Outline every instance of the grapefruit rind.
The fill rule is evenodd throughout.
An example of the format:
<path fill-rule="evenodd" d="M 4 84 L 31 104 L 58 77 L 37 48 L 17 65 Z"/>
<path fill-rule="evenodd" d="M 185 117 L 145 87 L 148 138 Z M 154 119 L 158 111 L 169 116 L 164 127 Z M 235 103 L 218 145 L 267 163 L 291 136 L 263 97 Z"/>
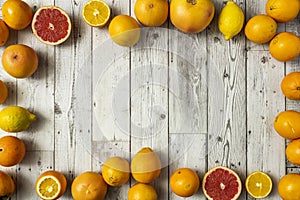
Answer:
<path fill-rule="evenodd" d="M 54 176 L 50 175 L 45 175 L 47 176 L 44 176 L 39 179 L 38 180 L 36 184 L 36 192 L 40 198 L 44 199 L 45 200 L 52 200 L 58 198 L 59 194 L 60 196 L 61 189 L 61 185 L 58 179 Z M 42 192 L 41 185 L 48 179 L 49 179 L 55 182 L 55 183 L 57 187 L 57 189 L 56 193 L 51 196 L 45 196 Z"/>
<path fill-rule="evenodd" d="M 205 196 L 208 200 L 214 200 L 213 198 L 208 195 L 210 194 L 207 194 L 205 187 L 207 177 L 215 171 L 219 169 L 222 169 L 229 172 L 229 174 L 231 174 L 235 176 L 236 178 L 236 180 L 238 184 L 238 191 L 233 198 L 230 199 L 233 200 L 237 200 L 241 193 L 242 189 L 242 184 L 240 179 L 237 173 L 230 169 L 226 167 L 221 166 L 217 166 L 211 169 L 207 172 L 205 173 L 202 183 L 202 189 Z"/>
<path fill-rule="evenodd" d="M 58 45 L 66 41 L 69 37 L 71 33 L 72 26 L 70 18 L 68 14 L 63 10 L 59 7 L 55 6 L 43 6 L 39 8 L 35 13 L 32 20 L 32 25 L 31 23 L 33 33 L 35 36 L 37 38 L 42 42 L 49 45 Z M 35 27 L 35 23 L 37 22 L 37 18 L 42 10 L 46 10 L 44 9 L 56 10 L 60 12 L 60 13 L 66 17 L 68 25 L 67 34 L 62 38 L 55 42 L 52 42 L 45 40 L 40 36 L 39 35 Z M 55 20 L 57 20 L 56 18 Z M 56 35 L 56 32 L 55 33 Z"/>

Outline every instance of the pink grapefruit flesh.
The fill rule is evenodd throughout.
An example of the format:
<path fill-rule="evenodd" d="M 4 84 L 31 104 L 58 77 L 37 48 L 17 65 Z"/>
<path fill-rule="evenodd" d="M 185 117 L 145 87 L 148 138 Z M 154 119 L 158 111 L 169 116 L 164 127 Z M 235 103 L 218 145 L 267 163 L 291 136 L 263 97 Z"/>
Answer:
<path fill-rule="evenodd" d="M 208 171 L 205 175 L 203 179 L 203 181 L 202 188 L 205 195 L 209 200 L 237 200 L 240 195 L 242 187 L 242 184 L 240 179 L 238 175 L 232 170 L 228 168 L 220 166 L 218 166 Z"/>
<path fill-rule="evenodd" d="M 33 18 L 32 25 L 32 29 L 34 34 L 38 39 L 44 43 L 52 45 L 57 45 L 63 43 L 69 36 L 71 32 L 71 22 L 69 17 L 66 12 L 61 9 L 61 8 L 54 6 L 45 6 L 38 9 Z"/>

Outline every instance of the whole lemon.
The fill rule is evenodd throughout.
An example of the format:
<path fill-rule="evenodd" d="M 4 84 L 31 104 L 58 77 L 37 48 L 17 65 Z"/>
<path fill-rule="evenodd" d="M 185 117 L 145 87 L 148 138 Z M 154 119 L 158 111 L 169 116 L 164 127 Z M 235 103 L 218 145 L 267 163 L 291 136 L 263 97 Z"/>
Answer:
<path fill-rule="evenodd" d="M 5 131 L 8 132 L 19 132 L 27 130 L 32 123 L 32 122 L 36 120 L 36 116 L 24 108 L 19 106 L 11 106 L 4 108 L 0 113 L 0 128 Z"/>
<path fill-rule="evenodd" d="M 110 23 L 109 28 L 109 33 L 113 41 L 119 45 L 128 47 L 131 46 L 135 45 L 139 40 L 140 36 L 140 28 L 138 23 L 133 17 L 126 15 L 119 15 L 115 17 L 114 17 Z"/>
<path fill-rule="evenodd" d="M 131 162 L 131 170 L 133 178 L 137 181 L 141 183 L 149 183 L 156 179 L 160 174 L 161 170 L 161 163 L 160 159 L 156 153 L 150 148 L 148 147 L 144 147 L 146 148 L 143 148 L 139 151 L 134 156 Z"/>
<path fill-rule="evenodd" d="M 244 22 L 244 14 L 242 10 L 236 3 L 232 1 L 228 1 L 226 5 L 221 11 L 218 21 L 218 26 L 220 31 L 224 36 L 226 41 L 230 39 L 236 35 L 242 30 Z"/>

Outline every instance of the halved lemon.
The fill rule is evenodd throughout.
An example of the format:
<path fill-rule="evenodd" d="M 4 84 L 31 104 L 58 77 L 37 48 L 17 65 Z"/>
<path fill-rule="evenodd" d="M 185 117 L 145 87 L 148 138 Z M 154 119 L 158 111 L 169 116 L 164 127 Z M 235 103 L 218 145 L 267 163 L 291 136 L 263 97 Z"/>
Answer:
<path fill-rule="evenodd" d="M 253 197 L 256 198 L 264 198 L 268 196 L 272 190 L 272 181 L 270 177 L 266 173 L 259 171 L 257 171 L 252 173 L 246 178 L 246 182 L 245 184 L 247 192 Z"/>
<path fill-rule="evenodd" d="M 83 6 L 82 15 L 85 22 L 91 26 L 97 27 L 101 27 L 105 26 L 108 21 L 110 17 L 111 13 L 110 7 L 103 1 L 99 0 L 90 0 Z"/>
<path fill-rule="evenodd" d="M 36 192 L 39 197 L 44 200 L 52 200 L 57 199 L 61 196 L 62 196 L 66 189 L 67 182 L 65 176 L 59 172 L 55 171 L 49 171 L 42 173 L 38 178 L 36 182 Z"/>

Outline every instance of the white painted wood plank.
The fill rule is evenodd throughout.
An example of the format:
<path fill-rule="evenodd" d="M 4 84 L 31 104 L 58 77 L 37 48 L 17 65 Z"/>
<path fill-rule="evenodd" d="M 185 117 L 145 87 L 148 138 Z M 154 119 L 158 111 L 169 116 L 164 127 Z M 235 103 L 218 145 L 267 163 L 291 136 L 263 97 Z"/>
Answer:
<path fill-rule="evenodd" d="M 49 170 L 53 170 L 53 151 L 31 151 L 26 153 L 26 157 L 20 166 L 18 167 L 17 174 L 16 196 L 18 200 L 25 199 L 39 199 L 35 191 L 35 183 L 39 175 L 43 172 Z"/>
<path fill-rule="evenodd" d="M 129 62 L 130 64 L 129 48 L 121 47 L 112 42 L 108 32 L 108 24 L 101 29 L 97 28 L 92 28 L 92 48 L 93 50 L 92 55 L 93 77 L 92 75 L 93 85 L 93 97 L 92 112 L 93 120 L 92 127 L 93 131 L 92 140 L 92 170 L 100 170 L 105 160 L 113 156 L 120 156 L 130 161 L 130 145 L 129 140 L 130 134 L 129 130 L 130 118 L 129 107 L 130 79 Z M 129 1 L 117 1 L 107 0 L 106 3 L 110 6 L 112 14 L 111 19 L 120 14 L 129 14 L 130 12 Z M 127 192 L 130 186 L 129 182 L 121 187 L 109 187 L 107 192 L 106 199 L 127 199 Z"/>
<path fill-rule="evenodd" d="M 244 37 L 242 33 L 233 38 L 229 41 L 225 41 L 223 35 L 219 32 L 217 23 L 218 15 L 216 15 L 212 24 L 208 30 L 208 37 L 207 41 L 208 45 L 208 116 L 208 169 L 220 165 L 230 167 L 239 174 L 242 180 L 245 178 L 246 170 L 246 91 L 245 84 L 246 86 L 245 51 L 245 44 Z M 225 2 L 215 2 L 216 9 L 216 13 L 219 13 L 221 9 L 225 6 Z M 245 11 L 245 1 L 236 2 Z M 244 190 L 239 199 L 245 199 L 246 195 Z"/>
<path fill-rule="evenodd" d="M 200 187 L 198 192 L 194 195 L 188 198 L 192 200 L 201 199 L 205 198 L 201 188 L 202 179 L 207 169 L 206 162 L 207 164 L 206 158 L 207 142 L 207 136 L 203 134 L 186 134 L 170 134 L 169 138 L 169 179 L 175 170 L 182 168 L 190 168 L 196 171 L 199 177 L 200 181 Z M 179 200 L 183 198 L 174 194 L 170 188 L 169 193 L 169 200 Z"/>
<path fill-rule="evenodd" d="M 168 166 L 168 52 L 164 51 L 168 49 L 168 43 L 166 39 L 168 36 L 168 32 L 161 28 L 142 28 L 141 37 L 139 42 L 136 46 L 132 48 L 131 55 L 131 139 L 131 151 L 132 155 L 139 151 L 142 147 L 150 147 L 157 153 L 161 160 L 163 168 Z M 167 169 L 163 169 L 158 179 L 154 181 L 154 186 L 158 193 L 160 199 L 166 199 L 168 195 L 168 186 L 167 179 L 168 173 Z"/>
<path fill-rule="evenodd" d="M 39 63 L 37 71 L 30 77 L 17 80 L 17 105 L 24 107 L 37 115 L 37 120 L 25 134 L 19 135 L 31 141 L 32 145 L 28 147 L 31 150 L 53 150 L 54 146 L 53 130 L 54 124 L 53 115 L 54 111 L 53 106 L 54 98 L 53 94 L 54 88 L 54 51 L 53 47 L 47 46 L 34 37 L 30 26 L 24 30 L 18 31 L 18 35 L 17 44 L 24 44 L 29 46 L 35 50 L 39 59 Z M 28 0 L 27 2 L 31 8 L 45 4 L 51 4 L 52 1 L 42 1 L 37 4 L 33 1 Z"/>
<path fill-rule="evenodd" d="M 91 44 L 91 29 L 85 25 L 81 15 L 82 4 L 77 1 L 59 1 L 54 4 L 60 7 L 69 14 L 72 22 L 72 32 L 69 39 L 64 43 L 56 47 L 55 52 L 56 65 L 55 72 L 55 120 L 55 169 L 66 173 L 69 181 L 72 181 L 74 177 L 86 171 L 91 170 L 91 95 L 91 66 L 89 58 L 92 49 Z M 78 77 L 80 72 L 84 72 L 86 76 L 81 83 Z M 70 197 L 70 189 L 67 192 Z M 81 67 L 86 70 L 80 71 Z M 81 96 L 77 93 L 81 91 Z"/>
<path fill-rule="evenodd" d="M 29 110 L 37 116 L 37 121 L 34 122 L 28 130 L 23 133 L 18 133 L 17 136 L 21 138 L 26 144 L 26 155 L 22 163 L 18 166 L 17 177 L 17 199 L 32 199 L 37 198 L 35 192 L 34 187 L 37 176 L 36 176 L 39 171 L 41 166 L 53 166 L 54 164 L 53 160 L 54 140 L 54 119 L 53 117 L 54 111 L 53 107 L 54 103 L 54 48 L 44 45 L 34 37 L 31 30 L 31 26 L 28 26 L 25 30 L 17 31 L 17 44 L 24 44 L 29 46 L 35 50 L 39 59 L 39 63 L 37 71 L 30 77 L 22 79 L 17 79 L 16 84 L 17 89 L 16 96 L 17 97 L 16 104 Z M 42 1 L 38 2 L 29 0 L 25 2 L 32 8 L 35 8 L 45 3 L 47 4 L 53 1 Z M 37 151 L 46 152 L 44 154 Z M 31 153 L 34 151 L 38 153 Z M 38 165 L 38 159 L 40 160 Z"/>
<path fill-rule="evenodd" d="M 207 58 L 206 35 L 206 30 L 199 34 L 185 34 L 179 31 L 170 24 L 169 37 L 169 125 L 169 178 L 174 171 L 180 168 L 190 168 L 196 171 L 201 180 L 207 168 L 206 160 L 207 152 L 207 71 Z M 198 193 L 188 199 L 196 199 L 203 198 L 203 194 L 200 187 Z M 182 199 L 177 196 L 169 189 L 169 199 Z"/>
<path fill-rule="evenodd" d="M 275 118 L 279 112 L 283 111 L 285 107 L 284 104 L 284 99 L 281 94 L 279 85 L 279 81 L 283 75 L 284 71 L 283 63 L 276 61 L 270 57 L 268 51 L 248 51 L 247 74 L 247 153 L 247 173 L 249 174 L 255 171 L 263 171 L 269 174 L 273 180 L 275 186 L 278 182 L 278 177 L 281 177 L 285 172 L 285 144 L 284 139 L 277 134 L 273 127 L 273 123 Z M 275 188 L 271 195 L 266 199 L 271 199 L 278 198 L 277 190 Z"/>

